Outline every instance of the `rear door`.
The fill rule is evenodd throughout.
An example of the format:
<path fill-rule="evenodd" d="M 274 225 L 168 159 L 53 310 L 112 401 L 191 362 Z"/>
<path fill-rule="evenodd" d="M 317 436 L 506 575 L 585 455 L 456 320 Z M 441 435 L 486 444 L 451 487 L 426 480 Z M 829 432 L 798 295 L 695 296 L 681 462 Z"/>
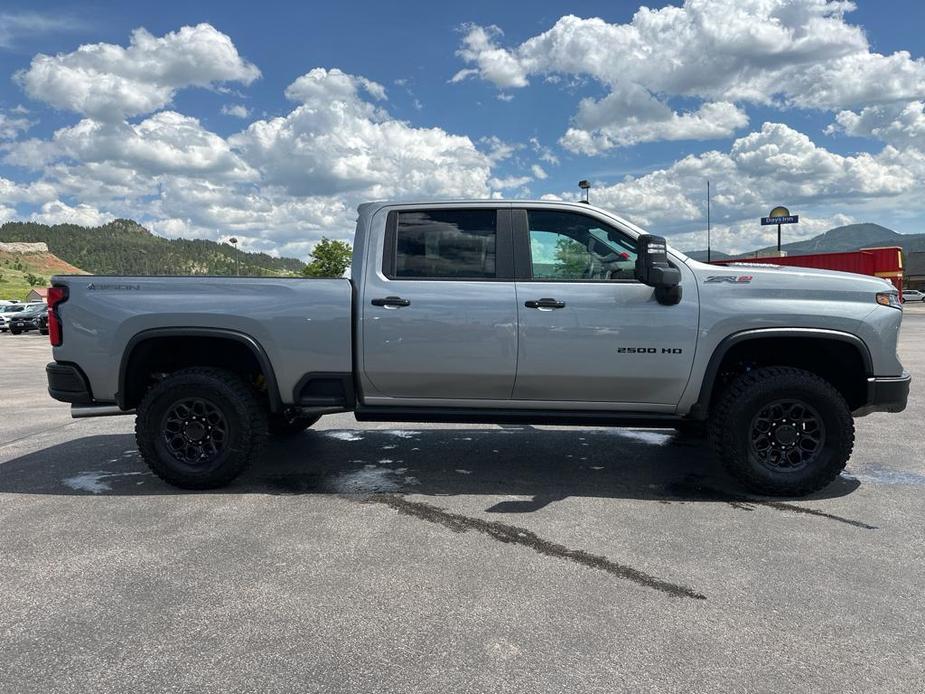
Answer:
<path fill-rule="evenodd" d="M 516 257 L 519 322 L 519 357 L 514 399 L 587 403 L 620 403 L 628 409 L 671 410 L 679 401 L 692 369 L 699 316 L 698 297 L 689 269 L 681 262 L 683 301 L 671 307 L 656 302 L 653 289 L 635 281 L 636 239 L 597 214 L 550 208 L 512 210 Z"/>
<path fill-rule="evenodd" d="M 397 209 L 388 212 L 381 256 L 374 254 L 367 266 L 360 307 L 363 333 L 362 356 L 366 381 L 377 393 L 364 392 L 367 402 L 378 395 L 391 398 L 457 400 L 508 400 L 511 396 L 516 371 L 517 311 L 513 278 L 513 246 L 508 207 L 444 207 Z"/>

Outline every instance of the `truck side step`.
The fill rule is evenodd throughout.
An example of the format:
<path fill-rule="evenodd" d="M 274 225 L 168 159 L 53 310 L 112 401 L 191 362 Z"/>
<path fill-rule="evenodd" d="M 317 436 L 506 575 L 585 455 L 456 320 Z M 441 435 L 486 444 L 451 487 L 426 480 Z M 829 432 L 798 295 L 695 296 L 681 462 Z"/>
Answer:
<path fill-rule="evenodd" d="M 563 411 L 513 409 L 376 407 L 358 406 L 355 411 L 357 421 L 382 421 L 434 423 L 538 424 L 543 425 L 673 428 L 685 419 L 673 414 L 562 410 Z"/>

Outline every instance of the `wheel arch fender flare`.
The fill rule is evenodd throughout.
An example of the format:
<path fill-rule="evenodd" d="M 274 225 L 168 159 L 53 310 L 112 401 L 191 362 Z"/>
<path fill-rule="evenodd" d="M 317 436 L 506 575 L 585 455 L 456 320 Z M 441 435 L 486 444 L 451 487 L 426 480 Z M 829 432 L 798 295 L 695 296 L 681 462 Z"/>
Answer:
<path fill-rule="evenodd" d="M 715 348 L 706 367 L 701 384 L 698 399 L 690 409 L 690 416 L 695 419 L 706 419 L 720 367 L 725 357 L 732 348 L 744 342 L 772 338 L 804 338 L 837 341 L 852 345 L 858 351 L 864 366 L 866 375 L 870 376 L 873 372 L 873 361 L 868 347 L 860 337 L 851 333 L 836 330 L 815 328 L 755 328 L 734 333 L 724 338 Z"/>
<path fill-rule="evenodd" d="M 283 406 L 275 373 L 270 359 L 260 342 L 250 335 L 236 330 L 221 328 L 191 327 L 159 327 L 140 331 L 130 338 L 123 351 L 120 363 L 118 381 L 117 403 L 121 409 L 128 409 L 127 400 L 127 383 L 129 367 L 133 353 L 142 343 L 154 339 L 174 337 L 202 337 L 231 340 L 245 346 L 255 357 L 266 383 L 271 413 L 281 411 Z"/>

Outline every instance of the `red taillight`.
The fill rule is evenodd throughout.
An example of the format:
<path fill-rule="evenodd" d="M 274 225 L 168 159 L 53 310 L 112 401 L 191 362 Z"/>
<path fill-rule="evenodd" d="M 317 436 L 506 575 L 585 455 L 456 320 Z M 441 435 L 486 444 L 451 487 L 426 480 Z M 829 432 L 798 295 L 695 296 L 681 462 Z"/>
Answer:
<path fill-rule="evenodd" d="M 48 316 L 48 329 L 50 342 L 52 346 L 60 346 L 63 340 L 62 327 L 56 311 L 57 306 L 68 298 L 68 291 L 67 287 L 61 286 L 54 286 L 49 289 L 47 294 Z"/>

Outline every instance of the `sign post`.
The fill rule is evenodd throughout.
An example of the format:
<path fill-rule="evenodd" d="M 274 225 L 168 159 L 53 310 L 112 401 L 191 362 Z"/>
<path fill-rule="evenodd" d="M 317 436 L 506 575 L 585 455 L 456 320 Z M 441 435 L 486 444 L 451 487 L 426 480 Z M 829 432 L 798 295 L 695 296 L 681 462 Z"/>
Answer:
<path fill-rule="evenodd" d="M 786 224 L 799 223 L 799 215 L 791 215 L 789 210 L 785 207 L 781 206 L 777 206 L 770 211 L 769 216 L 761 218 L 761 225 L 777 225 L 777 246 L 778 256 L 781 252 L 781 225 Z"/>

